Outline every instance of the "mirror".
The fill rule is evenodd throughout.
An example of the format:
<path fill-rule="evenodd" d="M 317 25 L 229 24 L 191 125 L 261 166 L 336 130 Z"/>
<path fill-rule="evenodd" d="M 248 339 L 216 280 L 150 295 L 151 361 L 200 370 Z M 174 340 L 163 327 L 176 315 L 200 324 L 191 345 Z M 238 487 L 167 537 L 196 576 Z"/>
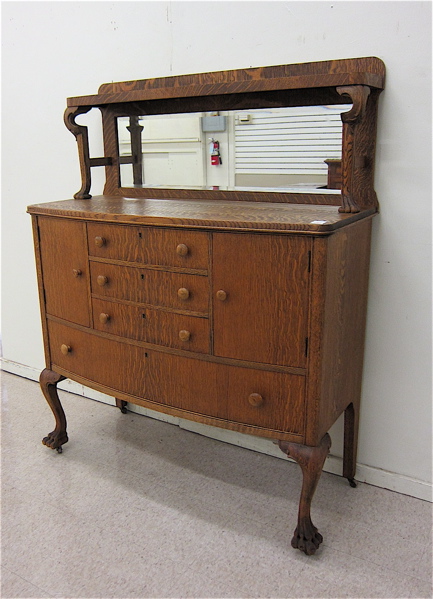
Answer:
<path fill-rule="evenodd" d="M 307 192 L 334 193 L 342 187 L 339 175 L 341 164 L 342 130 L 341 113 L 350 110 L 350 104 L 316 106 L 267 108 L 245 110 L 122 117 L 117 118 L 121 187 L 126 188 L 136 187 L 287 192 Z"/>

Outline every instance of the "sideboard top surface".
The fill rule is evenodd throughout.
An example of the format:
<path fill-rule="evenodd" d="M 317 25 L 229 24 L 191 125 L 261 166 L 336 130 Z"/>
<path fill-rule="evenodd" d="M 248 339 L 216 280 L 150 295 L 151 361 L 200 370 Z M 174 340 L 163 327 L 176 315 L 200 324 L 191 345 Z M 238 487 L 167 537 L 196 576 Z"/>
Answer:
<path fill-rule="evenodd" d="M 366 210 L 359 213 L 338 213 L 338 207 L 329 205 L 303 205 L 262 202 L 239 202 L 200 200 L 187 200 L 133 199 L 105 196 L 96 196 L 89 200 L 67 200 L 33 205 L 28 207 L 28 212 L 32 214 L 47 215 L 68 218 L 132 224 L 162 226 L 195 227 L 217 229 L 258 230 L 284 232 L 298 232 L 320 234 L 328 234 L 355 221 L 373 215 L 375 210 Z"/>

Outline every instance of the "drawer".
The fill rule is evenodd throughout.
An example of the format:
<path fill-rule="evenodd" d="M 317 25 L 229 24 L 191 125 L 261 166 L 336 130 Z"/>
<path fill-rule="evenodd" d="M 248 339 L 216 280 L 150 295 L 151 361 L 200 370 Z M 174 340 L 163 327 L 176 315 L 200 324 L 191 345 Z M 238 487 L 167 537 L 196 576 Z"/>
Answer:
<path fill-rule="evenodd" d="M 159 306 L 186 311 L 192 311 L 207 314 L 209 301 L 209 285 L 207 276 L 196 275 L 130 267 L 97 262 L 90 262 L 91 288 L 93 294 L 155 306 Z"/>
<path fill-rule="evenodd" d="M 259 434 L 262 428 L 264 436 L 272 436 L 272 431 L 290 432 L 299 435 L 304 435 L 305 417 L 304 400 L 305 380 L 302 376 L 268 371 L 248 369 L 145 349 L 122 341 L 116 341 L 58 323 L 49 321 L 48 326 L 52 365 L 105 387 L 113 392 L 120 391 L 137 397 L 185 411 L 185 417 L 194 420 L 196 414 L 220 419 L 214 423 L 226 428 Z"/>
<path fill-rule="evenodd" d="M 203 232 L 180 229 L 167 229 L 152 227 L 146 227 L 92 223 L 88 223 L 88 241 L 89 255 L 101 258 L 113 259 L 152 265 L 171 266 L 188 269 L 208 269 L 209 255 L 209 247 L 208 234 Z"/>
<path fill-rule="evenodd" d="M 101 300 L 93 298 L 92 303 L 93 308 L 94 328 L 101 331 L 154 344 L 201 353 L 209 353 L 210 339 L 209 322 L 208 318 L 198 317 L 174 313 L 161 310 L 114 302 Z"/>

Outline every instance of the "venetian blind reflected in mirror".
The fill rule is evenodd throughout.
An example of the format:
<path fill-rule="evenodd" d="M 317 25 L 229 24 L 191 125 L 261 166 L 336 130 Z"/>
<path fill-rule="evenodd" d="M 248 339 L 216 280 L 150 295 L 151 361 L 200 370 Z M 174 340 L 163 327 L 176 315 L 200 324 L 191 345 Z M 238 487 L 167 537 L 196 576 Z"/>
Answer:
<path fill-rule="evenodd" d="M 341 113 L 350 110 L 349 104 L 323 106 L 293 107 L 202 113 L 173 114 L 118 118 L 118 129 L 121 187 L 139 187 L 287 192 L 307 192 L 334 193 L 341 188 L 341 163 L 342 129 Z"/>

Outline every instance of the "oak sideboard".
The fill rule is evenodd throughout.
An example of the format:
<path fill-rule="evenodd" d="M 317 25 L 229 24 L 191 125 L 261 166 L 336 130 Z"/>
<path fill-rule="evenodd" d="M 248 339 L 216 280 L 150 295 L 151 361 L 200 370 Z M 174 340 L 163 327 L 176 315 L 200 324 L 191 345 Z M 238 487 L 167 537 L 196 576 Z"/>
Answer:
<path fill-rule="evenodd" d="M 313 555 L 323 540 L 310 518 L 310 505 L 331 443 L 328 430 L 344 412 L 343 476 L 354 486 L 363 361 L 372 219 L 379 209 L 373 185 L 378 97 L 384 85 L 385 68 L 381 60 L 371 57 L 103 84 L 96 95 L 69 98 L 64 122 L 77 139 L 82 185 L 73 199 L 28 206 L 32 215 L 46 363 L 40 378 L 41 389 L 55 416 L 56 428 L 42 440 L 45 445 L 60 452 L 68 440 L 65 415 L 57 393 L 57 384 L 66 377 L 116 398 L 116 405 L 125 413 L 129 403 L 206 424 L 275 440 L 286 454 L 298 462 L 304 472 L 297 524 L 291 546 Z M 313 174 L 313 187 L 286 182 L 283 187 L 209 184 L 211 173 L 201 186 L 145 184 L 152 164 L 171 151 L 170 169 L 179 168 L 176 150 L 147 149 L 146 144 L 172 143 L 180 131 L 179 118 L 194 114 L 201 128 L 193 142 L 203 150 L 199 171 L 212 169 L 217 161 L 233 173 L 240 166 L 225 164 L 232 154 L 223 143 L 215 147 L 215 137 L 229 136 L 231 114 L 238 124 L 258 122 L 260 110 L 279 116 L 284 108 L 342 106 L 338 127 L 341 131 L 339 156 L 323 147 L 318 153 L 325 169 L 338 161 L 340 173 L 334 189 Z M 94 107 L 101 112 L 105 156 L 90 157 L 88 128 L 75 121 Z M 91 197 L 91 169 L 104 167 L 106 179 L 103 195 Z M 294 153 L 299 125 L 290 127 L 292 112 L 284 121 Z M 170 127 L 169 115 L 175 115 L 172 132 L 151 140 L 147 131 Z M 121 139 L 121 129 L 129 132 L 126 147 Z M 325 147 L 328 133 L 315 135 Z M 280 160 L 289 176 L 288 157 Z M 270 149 L 259 149 L 259 154 L 270 156 Z M 211 138 L 211 162 L 206 148 Z M 312 114 L 309 123 L 322 120 Z"/>

